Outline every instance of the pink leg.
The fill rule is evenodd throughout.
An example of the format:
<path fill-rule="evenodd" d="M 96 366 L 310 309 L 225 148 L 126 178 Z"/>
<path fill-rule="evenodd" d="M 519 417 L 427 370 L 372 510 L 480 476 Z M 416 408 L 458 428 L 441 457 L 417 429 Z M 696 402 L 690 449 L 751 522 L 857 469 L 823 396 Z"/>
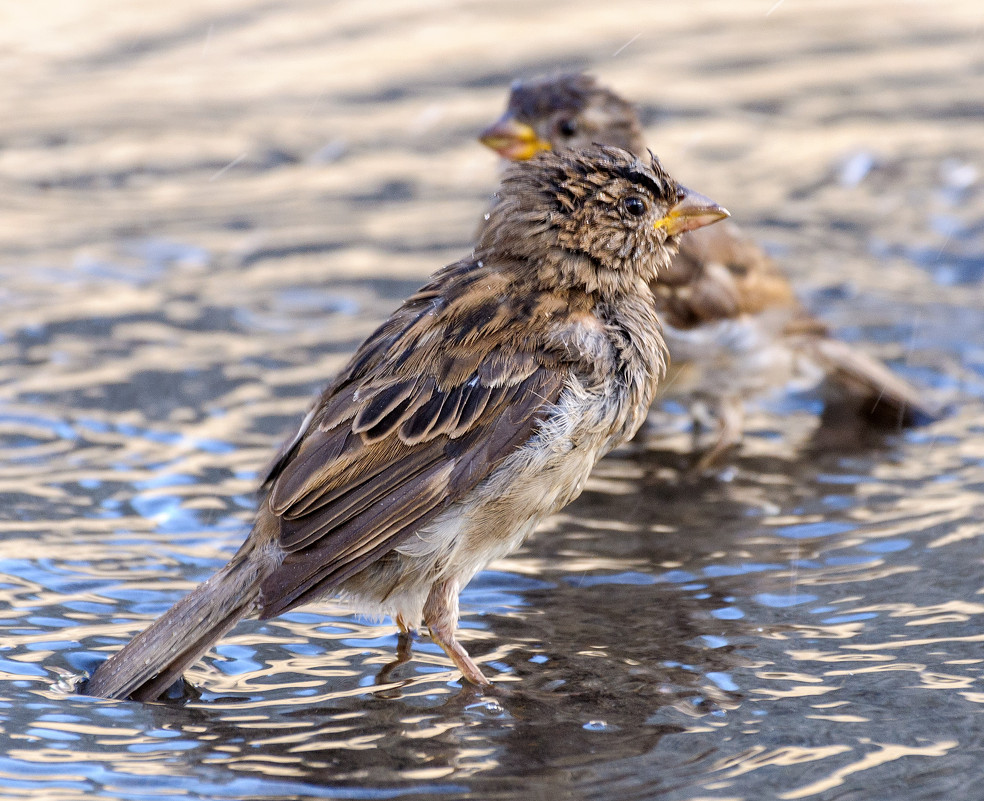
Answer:
<path fill-rule="evenodd" d="M 376 678 L 376 685 L 389 683 L 389 677 L 393 670 L 408 662 L 412 657 L 412 652 L 414 629 L 403 621 L 402 616 L 397 616 L 396 621 L 399 631 L 396 658 L 384 666 Z"/>
<path fill-rule="evenodd" d="M 741 443 L 743 434 L 745 410 L 742 400 L 737 397 L 729 397 L 721 400 L 716 412 L 718 431 L 718 436 L 714 445 L 702 456 L 697 465 L 698 470 L 705 470 L 717 466 L 725 455 Z"/>
<path fill-rule="evenodd" d="M 431 638 L 441 647 L 459 669 L 467 681 L 478 686 L 487 686 L 491 684 L 455 637 L 455 632 L 458 620 L 458 602 L 459 588 L 456 580 L 447 580 L 433 585 L 425 603 L 423 613 L 424 619 L 429 629 Z"/>

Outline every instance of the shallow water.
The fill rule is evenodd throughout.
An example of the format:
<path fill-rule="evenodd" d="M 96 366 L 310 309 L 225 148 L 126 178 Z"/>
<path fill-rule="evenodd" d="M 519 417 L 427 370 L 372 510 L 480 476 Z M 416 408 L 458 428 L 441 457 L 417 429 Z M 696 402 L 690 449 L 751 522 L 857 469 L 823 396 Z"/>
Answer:
<path fill-rule="evenodd" d="M 984 550 L 984 351 L 981 334 L 984 191 L 982 17 L 973 4 L 763 4 L 706 3 L 679 17 L 617 4 L 565 4 L 565 37 L 554 36 L 560 6 L 436 9 L 386 2 L 358 11 L 343 4 L 173 4 L 139 13 L 105 0 L 56 23 L 27 11 L 9 21 L 4 98 L 20 111 L 0 123 L 4 221 L 0 228 L 0 704 L 0 797 L 45 799 L 260 798 L 937 799 L 974 797 L 984 741 Z M 74 681 L 226 560 L 248 530 L 257 475 L 319 388 L 377 323 L 433 270 L 464 253 L 495 177 L 495 163 L 471 138 L 501 107 L 509 77 L 564 66 L 589 66 L 639 101 L 675 173 L 727 205 L 788 267 L 807 302 L 846 338 L 882 357 L 949 407 L 944 420 L 906 432 L 861 432 L 843 419 L 821 425 L 814 396 L 775 397 L 752 409 L 745 447 L 719 476 L 693 476 L 683 416 L 665 413 L 660 446 L 623 448 L 600 464 L 586 492 L 515 554 L 480 574 L 462 594 L 462 639 L 498 687 L 489 695 L 461 685 L 444 654 L 425 637 L 384 686 L 375 681 L 396 650 L 395 626 L 358 618 L 332 602 L 239 627 L 187 675 L 196 691 L 182 700 L 142 705 L 74 695 Z M 524 34 L 504 24 L 526 11 Z M 668 35 L 632 37 L 660 24 Z"/>

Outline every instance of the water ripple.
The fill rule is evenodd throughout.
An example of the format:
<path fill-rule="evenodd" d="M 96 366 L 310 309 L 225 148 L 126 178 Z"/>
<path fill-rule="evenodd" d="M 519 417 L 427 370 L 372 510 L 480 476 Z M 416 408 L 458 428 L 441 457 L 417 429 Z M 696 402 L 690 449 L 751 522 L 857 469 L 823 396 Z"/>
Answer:
<path fill-rule="evenodd" d="M 708 799 L 973 798 L 984 748 L 981 549 L 984 536 L 984 352 L 980 340 L 984 197 L 979 112 L 967 81 L 981 82 L 978 4 L 827 4 L 821 10 L 776 3 L 766 19 L 735 3 L 675 15 L 622 2 L 397 9 L 387 2 L 324 10 L 294 3 L 201 8 L 181 1 L 136 11 L 76 3 L 55 31 L 29 8 L 5 21 L 8 114 L 0 124 L 0 177 L 6 201 L 0 239 L 0 796 L 29 799 L 465 798 Z M 435 268 L 465 254 L 495 178 L 495 162 L 470 141 L 497 111 L 514 75 L 601 64 L 607 77 L 638 100 L 665 157 L 730 207 L 789 269 L 808 304 L 834 328 L 946 402 L 944 419 L 914 431 L 862 432 L 850 425 L 818 426 L 818 396 L 779 396 L 749 410 L 746 442 L 730 466 L 714 478 L 693 475 L 687 419 L 670 408 L 660 448 L 626 448 L 600 463 L 583 496 L 514 554 L 476 577 L 462 595 L 462 640 L 497 684 L 491 693 L 464 686 L 444 652 L 423 636 L 411 661 L 385 674 L 398 645 L 392 621 L 363 620 L 333 600 L 234 629 L 161 704 L 110 702 L 76 694 L 77 680 L 230 557 L 250 526 L 257 475 L 318 390 L 373 327 Z"/>

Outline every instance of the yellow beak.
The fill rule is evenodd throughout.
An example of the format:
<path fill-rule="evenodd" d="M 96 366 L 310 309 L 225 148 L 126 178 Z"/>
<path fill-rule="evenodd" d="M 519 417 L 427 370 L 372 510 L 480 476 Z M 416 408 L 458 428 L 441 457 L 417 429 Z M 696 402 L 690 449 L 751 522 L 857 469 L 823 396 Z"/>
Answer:
<path fill-rule="evenodd" d="M 538 152 L 551 149 L 551 144 L 547 141 L 539 138 L 536 132 L 530 125 L 520 122 L 507 113 L 479 135 L 479 141 L 509 160 L 522 161 L 532 158 Z"/>
<path fill-rule="evenodd" d="M 669 211 L 666 216 L 655 222 L 655 227 L 664 229 L 669 237 L 708 225 L 730 216 L 727 210 L 708 198 L 684 187 L 680 187 L 681 194 L 677 202 Z"/>

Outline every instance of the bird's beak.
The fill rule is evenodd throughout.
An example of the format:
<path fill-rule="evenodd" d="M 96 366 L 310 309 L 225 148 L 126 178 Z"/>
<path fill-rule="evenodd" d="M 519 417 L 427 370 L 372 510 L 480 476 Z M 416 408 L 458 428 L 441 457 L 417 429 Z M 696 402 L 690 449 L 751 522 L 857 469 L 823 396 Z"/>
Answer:
<path fill-rule="evenodd" d="M 550 143 L 540 138 L 531 126 L 515 119 L 511 114 L 507 113 L 483 132 L 479 137 L 480 142 L 499 153 L 502 157 L 515 161 L 523 161 L 531 158 L 539 152 L 552 149 Z"/>
<path fill-rule="evenodd" d="M 724 208 L 706 197 L 684 187 L 680 187 L 681 196 L 678 201 L 669 211 L 666 216 L 655 222 L 655 227 L 664 229 L 669 237 L 708 225 L 730 216 L 729 212 Z"/>

